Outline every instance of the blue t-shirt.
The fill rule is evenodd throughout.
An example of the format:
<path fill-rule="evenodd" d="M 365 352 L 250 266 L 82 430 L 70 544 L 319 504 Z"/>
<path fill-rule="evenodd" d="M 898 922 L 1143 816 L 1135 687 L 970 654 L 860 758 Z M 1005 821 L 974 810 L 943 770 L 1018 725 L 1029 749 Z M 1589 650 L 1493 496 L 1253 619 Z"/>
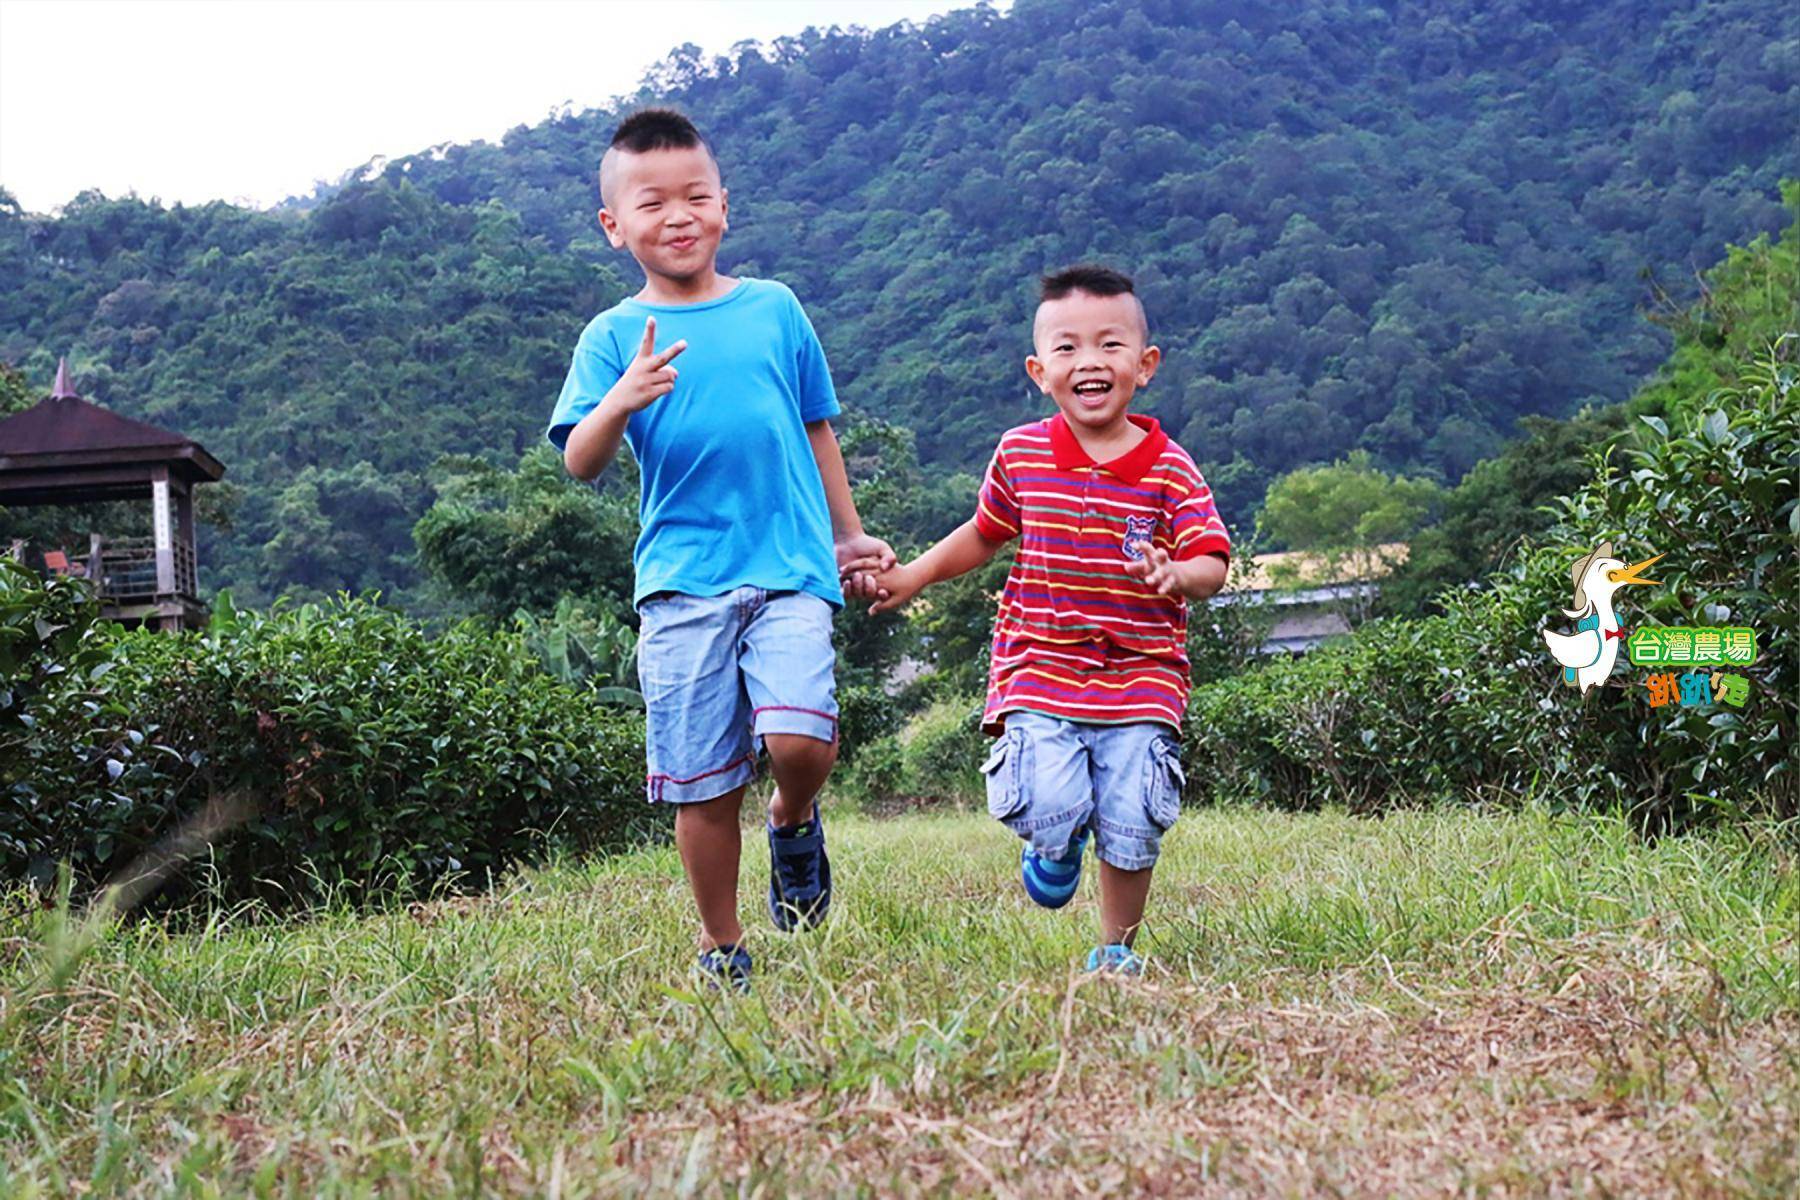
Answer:
<path fill-rule="evenodd" d="M 594 318 L 581 335 L 547 434 L 561 451 L 573 427 L 596 407 L 638 351 L 648 316 L 655 315 L 658 351 L 684 338 L 689 345 L 672 363 L 678 373 L 673 390 L 627 420 L 624 438 L 641 467 L 640 534 L 634 553 L 636 603 L 661 590 L 712 597 L 742 586 L 809 592 L 836 606 L 842 606 L 826 495 L 804 425 L 840 412 L 823 349 L 798 299 L 780 282 L 743 278 L 724 297 L 689 305 L 660 305 L 628 298 Z"/>

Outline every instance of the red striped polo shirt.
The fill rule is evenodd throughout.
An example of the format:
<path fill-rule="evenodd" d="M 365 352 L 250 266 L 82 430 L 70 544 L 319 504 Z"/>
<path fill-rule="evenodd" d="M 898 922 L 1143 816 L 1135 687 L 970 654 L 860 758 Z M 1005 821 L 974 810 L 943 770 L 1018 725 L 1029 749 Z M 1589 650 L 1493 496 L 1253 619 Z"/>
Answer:
<path fill-rule="evenodd" d="M 1161 595 L 1124 571 L 1146 540 L 1184 561 L 1205 554 L 1230 555 L 1230 540 L 1205 481 L 1192 460 L 1150 417 L 1129 416 L 1147 435 L 1132 451 L 1108 463 L 1094 463 L 1060 414 L 1004 433 L 982 484 L 975 519 L 982 535 L 994 541 L 1021 540 L 1000 601 L 995 626 L 984 727 L 998 733 L 1002 714 L 1019 708 L 1091 723 L 1164 722 L 1179 731 L 1189 689 L 1185 599 Z"/>

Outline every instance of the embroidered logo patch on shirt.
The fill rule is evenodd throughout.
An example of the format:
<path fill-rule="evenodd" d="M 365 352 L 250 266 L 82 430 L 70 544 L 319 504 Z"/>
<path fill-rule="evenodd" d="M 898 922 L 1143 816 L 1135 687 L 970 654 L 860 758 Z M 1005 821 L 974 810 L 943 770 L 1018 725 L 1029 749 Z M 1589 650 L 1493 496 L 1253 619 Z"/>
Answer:
<path fill-rule="evenodd" d="M 1145 549 L 1152 540 L 1156 525 L 1155 517 L 1126 516 L 1126 529 L 1122 542 L 1123 553 L 1127 559 L 1142 560 L 1145 555 Z"/>

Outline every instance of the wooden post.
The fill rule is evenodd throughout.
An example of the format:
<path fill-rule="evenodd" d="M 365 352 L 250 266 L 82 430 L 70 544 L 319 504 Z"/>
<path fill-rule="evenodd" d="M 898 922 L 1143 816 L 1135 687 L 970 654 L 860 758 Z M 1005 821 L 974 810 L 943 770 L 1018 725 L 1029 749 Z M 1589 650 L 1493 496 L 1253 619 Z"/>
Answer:
<path fill-rule="evenodd" d="M 96 595 L 103 595 L 105 591 L 103 571 L 103 540 L 101 535 L 95 532 L 90 534 L 90 552 L 88 562 L 88 574 L 96 589 Z"/>
<path fill-rule="evenodd" d="M 155 556 L 157 579 L 156 591 L 160 596 L 175 593 L 174 563 L 170 496 L 169 473 L 167 467 L 156 467 L 152 475 L 152 492 Z"/>
<path fill-rule="evenodd" d="M 178 590 L 187 595 L 198 595 L 197 572 L 197 549 L 194 518 L 194 500 L 192 484 L 181 482 L 176 492 L 176 535 L 186 550 L 184 561 L 187 567 L 178 581 Z"/>

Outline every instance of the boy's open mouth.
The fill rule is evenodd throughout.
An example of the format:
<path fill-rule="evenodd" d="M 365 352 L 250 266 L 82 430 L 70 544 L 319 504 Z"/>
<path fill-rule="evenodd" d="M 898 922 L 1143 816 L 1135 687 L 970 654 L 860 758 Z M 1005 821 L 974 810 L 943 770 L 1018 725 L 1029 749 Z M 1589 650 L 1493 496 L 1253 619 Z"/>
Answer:
<path fill-rule="evenodd" d="M 1072 390 L 1077 397 L 1086 400 L 1094 400 L 1106 396 L 1112 389 L 1112 383 L 1102 380 L 1084 380 L 1074 385 Z"/>

